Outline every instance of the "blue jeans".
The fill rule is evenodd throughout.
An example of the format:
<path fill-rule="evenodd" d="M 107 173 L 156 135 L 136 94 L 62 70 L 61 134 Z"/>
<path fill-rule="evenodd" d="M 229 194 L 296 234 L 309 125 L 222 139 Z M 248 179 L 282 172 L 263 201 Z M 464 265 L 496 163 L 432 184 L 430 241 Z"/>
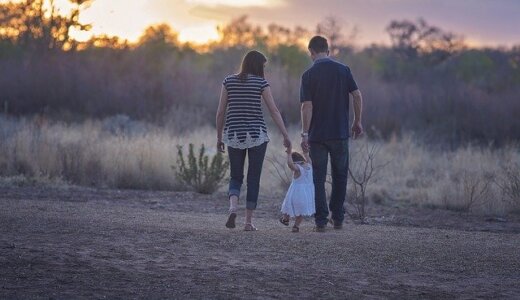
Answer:
<path fill-rule="evenodd" d="M 243 181 L 244 175 L 243 173 L 246 153 L 248 157 L 247 185 L 246 208 L 252 210 L 256 209 L 259 192 L 260 178 L 264 159 L 267 147 L 267 142 L 264 143 L 255 147 L 244 149 L 240 149 L 228 147 L 228 153 L 230 165 L 230 174 L 231 176 L 229 184 L 229 191 L 228 196 L 236 195 L 238 197 L 240 196 L 240 192 Z"/>
<path fill-rule="evenodd" d="M 348 139 L 344 140 L 335 140 L 320 142 L 310 142 L 310 156 L 312 160 L 313 168 L 313 177 L 315 188 L 315 204 L 316 208 L 315 219 L 316 226 L 324 226 L 328 223 L 329 208 L 334 221 L 343 223 L 345 214 L 344 203 L 346 196 L 346 192 L 348 173 Z M 331 159 L 332 183 L 332 188 L 329 205 L 327 205 L 325 186 L 327 171 L 328 160 L 329 154 Z"/>

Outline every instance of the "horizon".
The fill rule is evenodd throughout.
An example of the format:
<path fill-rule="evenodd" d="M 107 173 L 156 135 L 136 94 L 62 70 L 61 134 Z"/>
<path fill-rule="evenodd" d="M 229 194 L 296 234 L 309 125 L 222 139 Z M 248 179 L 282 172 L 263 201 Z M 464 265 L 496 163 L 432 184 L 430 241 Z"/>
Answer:
<path fill-rule="evenodd" d="M 272 23 L 292 29 L 298 26 L 314 31 L 318 23 L 331 16 L 337 19 L 342 26 L 344 36 L 348 36 L 353 29 L 357 27 L 358 33 L 353 41 L 354 46 L 364 47 L 372 44 L 389 45 L 389 39 L 385 29 L 391 20 L 416 20 L 422 17 L 430 24 L 462 36 L 469 47 L 511 47 L 520 44 L 520 32 L 514 28 L 520 28 L 520 21 L 513 16 L 520 15 L 520 3 L 510 0 L 501 0 L 499 5 L 483 0 L 464 0 L 456 2 L 445 0 L 432 1 L 428 0 L 413 1 L 409 0 L 394 0 L 390 1 L 376 0 L 350 0 L 347 8 L 342 0 L 329 0 L 325 6 L 310 0 L 221 0 L 134 0 L 131 6 L 125 0 L 94 0 L 90 6 L 82 11 L 80 21 L 92 24 L 92 29 L 87 32 L 72 31 L 71 35 L 79 41 L 85 41 L 95 35 L 104 35 L 115 36 L 135 43 L 148 26 L 163 23 L 168 24 L 179 36 L 179 41 L 184 43 L 205 44 L 219 39 L 217 28 L 240 16 L 247 15 L 250 23 L 265 28 Z M 56 4 L 65 13 L 70 6 L 67 0 L 55 0 Z M 374 5 L 379 5 L 381 9 L 373 10 Z M 5 3 L 10 1 L 0 0 Z"/>

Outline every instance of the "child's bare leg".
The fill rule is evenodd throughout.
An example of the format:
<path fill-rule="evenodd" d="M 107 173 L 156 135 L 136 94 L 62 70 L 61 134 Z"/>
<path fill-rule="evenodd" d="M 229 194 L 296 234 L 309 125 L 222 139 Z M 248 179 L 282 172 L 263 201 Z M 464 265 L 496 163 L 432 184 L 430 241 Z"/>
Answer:
<path fill-rule="evenodd" d="M 295 218 L 295 222 L 292 229 L 292 232 L 296 233 L 299 232 L 299 226 L 301 223 L 303 219 L 303 217 L 302 216 L 298 216 Z"/>
<path fill-rule="evenodd" d="M 303 220 L 303 216 L 297 216 L 295 219 L 294 227 L 295 225 L 295 227 L 299 227 L 301 223 Z"/>

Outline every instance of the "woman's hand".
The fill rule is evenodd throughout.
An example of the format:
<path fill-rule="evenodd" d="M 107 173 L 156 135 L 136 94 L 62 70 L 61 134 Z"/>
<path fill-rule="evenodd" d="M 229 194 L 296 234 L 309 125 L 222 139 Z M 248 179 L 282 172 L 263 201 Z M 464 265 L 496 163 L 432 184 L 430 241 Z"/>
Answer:
<path fill-rule="evenodd" d="M 217 142 L 216 147 L 217 145 L 217 151 L 222 153 L 225 152 L 225 147 L 222 141 L 222 135 L 223 131 L 225 114 L 227 106 L 228 100 L 227 90 L 226 89 L 224 85 L 223 85 L 221 89 L 221 94 L 220 98 L 216 116 Z"/>
<path fill-rule="evenodd" d="M 284 147 L 289 148 L 291 148 L 292 147 L 291 142 L 288 136 L 284 136 L 284 140 L 283 143 Z"/>
<path fill-rule="evenodd" d="M 217 151 L 223 153 L 225 153 L 225 144 L 220 140 L 218 140 L 217 143 Z"/>

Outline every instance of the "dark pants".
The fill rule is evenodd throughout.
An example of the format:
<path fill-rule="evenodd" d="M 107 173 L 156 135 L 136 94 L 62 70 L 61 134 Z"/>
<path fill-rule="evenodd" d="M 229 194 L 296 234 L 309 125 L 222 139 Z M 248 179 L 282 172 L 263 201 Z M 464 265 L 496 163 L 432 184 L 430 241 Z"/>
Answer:
<path fill-rule="evenodd" d="M 348 140 L 333 140 L 321 142 L 310 142 L 310 156 L 312 160 L 313 168 L 313 177 L 315 188 L 315 204 L 316 208 L 315 219 L 316 226 L 325 226 L 328 220 L 329 208 L 332 215 L 332 220 L 343 223 L 345 214 L 344 203 L 346 196 L 346 190 L 348 174 Z M 329 205 L 327 205 L 325 186 L 327 171 L 328 160 L 329 154 L 331 159 L 332 183 L 332 188 Z"/>
<path fill-rule="evenodd" d="M 244 176 L 243 172 L 246 154 L 247 154 L 248 158 L 247 185 L 246 208 L 252 210 L 256 209 L 259 192 L 260 179 L 261 175 L 262 167 L 267 147 L 267 142 L 258 146 L 245 149 L 240 149 L 228 147 L 228 153 L 230 164 L 230 170 L 231 176 L 229 184 L 229 196 L 235 195 L 239 198 Z"/>

